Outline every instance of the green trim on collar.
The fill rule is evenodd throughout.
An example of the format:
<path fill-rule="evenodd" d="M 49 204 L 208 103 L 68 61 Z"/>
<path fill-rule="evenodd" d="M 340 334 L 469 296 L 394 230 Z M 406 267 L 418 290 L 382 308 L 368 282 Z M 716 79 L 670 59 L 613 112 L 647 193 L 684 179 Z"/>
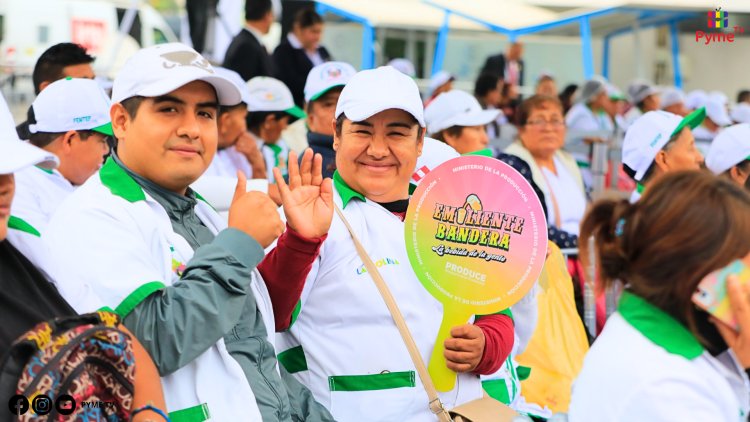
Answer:
<path fill-rule="evenodd" d="M 489 157 L 493 158 L 493 153 L 492 149 L 488 148 L 463 154 L 461 155 L 466 156 L 482 156 Z"/>
<path fill-rule="evenodd" d="M 341 177 L 338 171 L 336 170 L 333 176 L 333 183 L 341 198 L 342 202 L 342 208 L 345 208 L 350 201 L 354 198 L 356 198 L 362 201 L 366 201 L 365 196 L 349 187 L 346 183 Z"/>
<path fill-rule="evenodd" d="M 645 189 L 645 186 L 639 182 L 636 185 L 636 191 L 640 194 L 642 194 Z"/>
<path fill-rule="evenodd" d="M 192 192 L 196 199 L 200 200 L 207 204 L 209 206 L 216 211 L 215 207 L 210 203 L 201 195 L 197 192 L 193 190 Z"/>
<path fill-rule="evenodd" d="M 687 328 L 671 316 L 644 299 L 628 291 L 623 291 L 618 306 L 618 311 L 629 324 L 652 342 L 672 354 L 678 355 L 690 360 L 697 358 L 704 352 L 704 348 Z"/>
<path fill-rule="evenodd" d="M 40 232 L 34 227 L 30 224 L 24 220 L 18 217 L 11 215 L 8 221 L 8 228 L 16 230 L 27 233 L 33 235 L 37 237 L 41 237 Z"/>
<path fill-rule="evenodd" d="M 143 190 L 137 182 L 131 177 L 110 157 L 109 157 L 98 173 L 102 184 L 108 188 L 113 195 L 119 196 L 130 202 L 135 202 L 145 200 L 146 196 Z"/>
<path fill-rule="evenodd" d="M 115 309 L 115 313 L 118 314 L 121 318 L 125 318 L 129 314 L 145 299 L 156 291 L 166 288 L 165 284 L 160 281 L 151 281 L 153 282 L 148 282 L 140 286 L 126 297 Z"/>
<path fill-rule="evenodd" d="M 48 169 L 41 167 L 37 165 L 36 168 L 48 174 L 54 174 L 54 171 L 52 169 Z"/>

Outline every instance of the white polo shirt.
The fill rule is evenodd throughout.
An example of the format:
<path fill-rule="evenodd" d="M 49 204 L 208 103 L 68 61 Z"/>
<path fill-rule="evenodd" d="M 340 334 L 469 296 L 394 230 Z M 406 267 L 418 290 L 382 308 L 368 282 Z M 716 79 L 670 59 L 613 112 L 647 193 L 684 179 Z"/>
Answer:
<path fill-rule="evenodd" d="M 569 414 L 569 422 L 590 421 L 602 422 L 667 421 L 745 422 L 750 408 L 750 394 L 747 377 L 729 351 L 716 358 L 710 355 L 686 327 L 661 310 L 640 297 L 626 291 L 621 297 L 617 312 L 610 317 L 603 331 L 585 358 L 583 369 L 574 384 Z"/>
<path fill-rule="evenodd" d="M 57 170 L 47 170 L 34 166 L 30 166 L 15 173 L 15 192 L 11 208 L 12 219 L 9 224 L 8 239 L 13 245 L 37 267 L 47 273 L 46 264 L 47 254 L 41 241 L 41 235 L 45 232 L 48 222 L 58 207 L 69 195 L 75 191 L 75 187 Z"/>

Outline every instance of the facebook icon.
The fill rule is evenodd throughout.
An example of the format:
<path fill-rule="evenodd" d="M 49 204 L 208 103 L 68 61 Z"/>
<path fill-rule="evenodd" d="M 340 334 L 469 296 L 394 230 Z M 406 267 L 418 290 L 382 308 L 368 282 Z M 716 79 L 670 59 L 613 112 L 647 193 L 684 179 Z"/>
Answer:
<path fill-rule="evenodd" d="M 29 401 L 25 396 L 21 395 L 15 395 L 10 398 L 9 403 L 9 409 L 12 414 L 19 416 L 25 414 L 29 409 Z"/>

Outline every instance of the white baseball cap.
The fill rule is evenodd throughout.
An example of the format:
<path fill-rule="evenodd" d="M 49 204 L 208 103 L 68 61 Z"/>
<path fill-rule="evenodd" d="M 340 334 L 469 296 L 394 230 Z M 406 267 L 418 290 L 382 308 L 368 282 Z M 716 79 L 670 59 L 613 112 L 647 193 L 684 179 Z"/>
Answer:
<path fill-rule="evenodd" d="M 670 106 L 681 103 L 686 104 L 686 97 L 683 91 L 675 87 L 671 87 L 666 89 L 662 92 L 661 97 L 660 107 L 663 109 Z"/>
<path fill-rule="evenodd" d="M 633 122 L 626 132 L 622 147 L 623 163 L 635 171 L 635 180 L 640 182 L 652 163 L 657 154 L 668 142 L 671 137 L 686 127 L 693 129 L 700 125 L 705 117 L 705 109 L 701 108 L 694 111 L 684 118 L 675 114 L 659 110 L 647 112 Z"/>
<path fill-rule="evenodd" d="M 730 114 L 731 119 L 736 123 L 750 123 L 750 104 L 742 102 L 744 103 L 739 103 L 734 106 L 731 111 Z"/>
<path fill-rule="evenodd" d="M 750 158 L 750 124 L 744 123 L 731 126 L 720 132 L 713 140 L 705 160 L 706 166 L 715 174 L 720 174 L 726 171 L 745 160 Z"/>
<path fill-rule="evenodd" d="M 627 97 L 614 85 L 610 83 L 606 83 L 606 91 L 609 98 L 614 101 L 627 101 Z"/>
<path fill-rule="evenodd" d="M 475 97 L 461 90 L 451 90 L 451 91 L 439 94 L 425 109 L 424 116 L 427 126 L 427 130 L 429 134 L 435 134 L 445 129 L 455 126 L 475 126 L 488 124 L 498 117 L 500 110 L 483 110 L 481 106 Z"/>
<path fill-rule="evenodd" d="M 246 83 L 238 73 L 232 70 L 226 68 L 220 67 L 213 67 L 216 74 L 225 78 L 234 84 L 234 85 L 240 92 L 241 102 L 247 105 L 250 103 L 250 93 L 247 87 Z"/>
<path fill-rule="evenodd" d="M 53 154 L 19 139 L 16 131 L 14 121 L 4 98 L 0 92 L 0 174 L 10 174 L 29 166 L 36 165 L 48 169 L 54 169 L 59 163 L 58 158 Z"/>
<path fill-rule="evenodd" d="M 416 71 L 414 66 L 412 62 L 405 58 L 396 58 L 389 61 L 387 65 L 393 67 L 399 71 L 413 78 L 416 77 Z"/>
<path fill-rule="evenodd" d="M 426 127 L 424 117 L 424 110 L 418 88 L 413 79 L 389 66 L 384 66 L 373 69 L 360 71 L 352 77 L 342 91 L 338 101 L 335 113 L 336 119 L 343 113 L 351 121 L 362 121 L 380 112 L 391 109 L 400 109 L 412 115 L 417 121 L 421 127 Z"/>
<path fill-rule="evenodd" d="M 705 104 L 706 116 L 719 126 L 727 126 L 732 124 L 732 121 L 726 109 L 726 105 L 719 100 L 721 99 L 709 97 Z"/>
<path fill-rule="evenodd" d="M 433 92 L 443 85 L 451 81 L 455 80 L 455 78 L 449 71 L 442 70 L 434 74 L 430 79 L 428 89 L 431 94 Z"/>
<path fill-rule="evenodd" d="M 632 104 L 637 104 L 645 100 L 648 96 L 659 94 L 658 90 L 649 83 L 649 82 L 641 80 L 636 80 L 629 85 L 627 90 L 629 98 Z"/>
<path fill-rule="evenodd" d="M 591 79 L 586 81 L 583 86 L 579 91 L 580 95 L 578 101 L 582 103 L 587 104 L 595 100 L 597 96 L 601 94 L 602 92 L 606 92 L 608 83 L 606 79 L 598 75 L 594 75 Z"/>
<path fill-rule="evenodd" d="M 708 96 L 705 91 L 701 90 L 694 90 L 687 94 L 685 105 L 688 109 L 693 110 L 697 109 L 706 105 L 706 101 L 708 100 Z"/>
<path fill-rule="evenodd" d="M 247 85 L 250 95 L 248 106 L 249 112 L 284 112 L 296 118 L 304 118 L 305 114 L 302 109 L 294 104 L 292 93 L 284 83 L 277 79 L 264 76 L 258 76 L 248 80 Z"/>
<path fill-rule="evenodd" d="M 308 74 L 304 88 L 304 97 L 306 102 L 315 101 L 333 88 L 345 86 L 348 81 L 356 72 L 355 68 L 348 63 L 331 61 L 323 63 L 312 68 Z"/>
<path fill-rule="evenodd" d="M 726 106 L 728 103 L 728 99 L 727 95 L 720 91 L 712 91 L 708 93 L 708 97 L 709 99 L 713 99 L 722 104 Z"/>
<path fill-rule="evenodd" d="M 164 95 L 194 81 L 204 81 L 213 86 L 216 91 L 220 105 L 231 106 L 241 102 L 241 94 L 234 84 L 225 78 L 216 74 L 210 62 L 193 49 L 181 43 L 166 43 L 144 48 L 136 52 L 125 64 L 121 69 L 114 80 L 112 92 L 112 103 L 118 103 L 135 96 L 154 97 Z"/>
<path fill-rule="evenodd" d="M 39 94 L 32 104 L 35 122 L 28 125 L 31 133 L 45 132 L 50 133 L 59 133 L 74 130 L 93 130 L 109 136 L 113 135 L 109 112 L 111 104 L 109 99 L 97 81 L 89 79 L 75 78 L 66 78 L 52 83 Z"/>

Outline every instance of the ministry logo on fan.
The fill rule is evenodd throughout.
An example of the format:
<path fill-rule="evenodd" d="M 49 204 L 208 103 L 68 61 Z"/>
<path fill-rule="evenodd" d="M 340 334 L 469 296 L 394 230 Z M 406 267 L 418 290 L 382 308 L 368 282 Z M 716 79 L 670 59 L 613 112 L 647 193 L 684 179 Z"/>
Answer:
<path fill-rule="evenodd" d="M 702 39 L 704 45 L 708 45 L 712 43 L 733 43 L 735 40 L 735 36 L 744 33 L 744 28 L 736 24 L 731 32 L 724 32 L 723 30 L 729 29 L 729 12 L 721 10 L 721 7 L 707 13 L 707 29 L 719 29 L 719 32 L 709 32 L 698 30 L 695 34 L 695 41 L 699 43 Z"/>

